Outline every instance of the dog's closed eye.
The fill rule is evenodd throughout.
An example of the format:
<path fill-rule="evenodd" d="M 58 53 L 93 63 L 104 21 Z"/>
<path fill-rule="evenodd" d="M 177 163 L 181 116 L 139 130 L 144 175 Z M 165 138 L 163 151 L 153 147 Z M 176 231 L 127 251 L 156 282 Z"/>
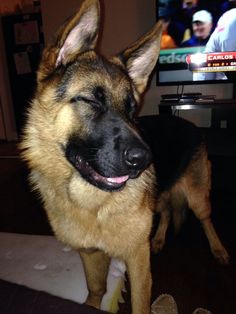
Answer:
<path fill-rule="evenodd" d="M 73 103 L 77 103 L 82 102 L 86 103 L 90 105 L 94 108 L 98 110 L 99 110 L 99 112 L 105 113 L 107 111 L 107 107 L 102 103 L 99 101 L 92 98 L 91 98 L 84 96 L 78 95 L 72 98 L 71 98 L 70 102 Z"/>

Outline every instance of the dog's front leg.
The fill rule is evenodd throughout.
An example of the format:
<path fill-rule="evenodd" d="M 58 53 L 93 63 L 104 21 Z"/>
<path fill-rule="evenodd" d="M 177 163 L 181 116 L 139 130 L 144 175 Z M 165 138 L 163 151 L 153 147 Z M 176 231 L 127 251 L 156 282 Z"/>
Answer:
<path fill-rule="evenodd" d="M 132 310 L 132 314 L 150 314 L 151 285 L 151 281 L 150 262 L 150 246 L 148 241 L 144 244 L 142 246 L 138 247 L 137 251 L 131 253 L 131 254 L 126 260 L 131 288 L 131 296 Z"/>
<path fill-rule="evenodd" d="M 80 255 L 83 262 L 87 283 L 89 293 L 86 302 L 87 304 L 96 308 L 100 308 L 102 298 L 106 291 L 107 276 L 109 267 L 110 259 L 105 253 L 99 250 L 81 250 Z"/>

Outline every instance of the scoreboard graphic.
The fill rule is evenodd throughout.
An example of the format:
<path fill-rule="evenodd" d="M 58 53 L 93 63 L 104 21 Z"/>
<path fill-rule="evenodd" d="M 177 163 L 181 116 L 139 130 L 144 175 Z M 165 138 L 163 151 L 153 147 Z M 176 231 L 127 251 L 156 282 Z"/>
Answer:
<path fill-rule="evenodd" d="M 219 53 L 199 53 L 187 55 L 186 60 L 189 70 L 193 72 L 219 72 L 236 71 L 236 52 L 221 52 Z"/>

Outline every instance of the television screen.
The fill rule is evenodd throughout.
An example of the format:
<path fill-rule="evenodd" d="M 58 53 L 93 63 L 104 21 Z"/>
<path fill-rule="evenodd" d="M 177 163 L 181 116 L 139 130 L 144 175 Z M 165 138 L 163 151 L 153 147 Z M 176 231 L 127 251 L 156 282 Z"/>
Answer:
<path fill-rule="evenodd" d="M 236 51 L 236 0 L 159 0 L 157 3 L 157 18 L 162 20 L 164 27 L 161 42 L 161 48 L 159 60 L 157 66 L 157 81 L 158 85 L 177 85 L 184 84 L 229 82 L 234 81 L 234 76 L 231 71 L 235 71 L 235 66 L 230 68 L 231 65 L 235 65 L 235 53 L 232 61 L 234 64 L 226 64 L 224 58 L 230 58 L 229 52 Z M 197 70 L 196 66 L 193 62 L 194 58 L 188 56 L 196 55 L 205 60 L 209 59 L 203 55 L 203 53 L 210 53 L 210 59 L 214 53 L 221 53 L 217 60 L 212 59 L 215 63 L 211 62 L 209 67 L 205 66 Z M 214 65 L 216 70 L 214 71 Z"/>

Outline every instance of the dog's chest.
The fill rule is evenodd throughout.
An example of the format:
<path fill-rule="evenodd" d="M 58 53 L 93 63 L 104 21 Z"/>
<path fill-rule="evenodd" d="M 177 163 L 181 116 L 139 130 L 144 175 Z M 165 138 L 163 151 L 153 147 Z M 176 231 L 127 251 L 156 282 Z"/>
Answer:
<path fill-rule="evenodd" d="M 114 193 L 109 193 L 92 188 L 90 189 L 88 184 L 85 184 L 76 177 L 72 177 L 66 189 L 62 183 L 59 189 L 49 184 L 45 184 L 45 180 L 41 182 L 40 188 L 42 194 L 47 196 L 45 199 L 45 208 L 48 214 L 49 219 L 55 233 L 60 240 L 76 249 L 85 248 L 97 248 L 102 250 L 113 256 L 122 255 L 126 254 L 125 251 L 132 251 L 133 248 L 147 240 L 151 229 L 152 219 L 152 212 L 150 208 L 150 199 L 147 190 L 137 189 L 133 186 L 127 186 L 127 190 Z"/>
<path fill-rule="evenodd" d="M 84 211 L 75 207 L 71 208 L 66 211 L 64 209 L 58 210 L 58 215 L 49 215 L 50 221 L 56 234 L 62 241 L 76 249 L 85 248 L 97 248 L 102 250 L 113 256 L 122 256 L 124 255 L 133 248 L 147 240 L 151 228 L 152 216 L 151 212 L 148 207 L 137 210 L 137 208 L 133 209 L 131 204 L 123 204 L 116 206 L 107 205 L 100 208 L 96 214 L 92 211 Z"/>

